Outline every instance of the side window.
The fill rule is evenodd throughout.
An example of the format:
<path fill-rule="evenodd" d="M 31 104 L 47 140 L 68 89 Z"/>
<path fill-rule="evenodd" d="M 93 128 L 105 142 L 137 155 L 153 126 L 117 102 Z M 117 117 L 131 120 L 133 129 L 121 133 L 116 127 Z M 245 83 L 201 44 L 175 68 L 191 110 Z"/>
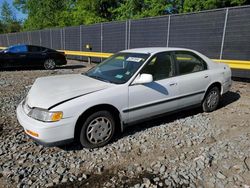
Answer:
<path fill-rule="evenodd" d="M 27 47 L 24 45 L 20 46 L 16 46 L 10 47 L 8 51 L 11 53 L 23 53 L 27 52 Z"/>
<path fill-rule="evenodd" d="M 172 61 L 171 54 L 168 52 L 161 52 L 163 53 L 156 54 L 144 67 L 141 72 L 142 73 L 152 74 L 154 80 L 155 81 L 167 78 L 174 76 L 175 71 L 174 62 Z"/>
<path fill-rule="evenodd" d="M 46 51 L 47 49 L 48 48 L 40 47 L 42 52 Z"/>
<path fill-rule="evenodd" d="M 187 52 L 181 51 L 179 52 L 175 52 L 175 59 L 177 63 L 180 75 L 185 74 L 187 74 L 195 72 L 202 71 L 207 69 L 207 66 L 204 60 L 203 60 L 195 54 L 191 52 Z"/>
<path fill-rule="evenodd" d="M 31 52 L 41 52 L 42 51 L 40 47 L 34 46 L 28 46 L 28 51 Z"/>

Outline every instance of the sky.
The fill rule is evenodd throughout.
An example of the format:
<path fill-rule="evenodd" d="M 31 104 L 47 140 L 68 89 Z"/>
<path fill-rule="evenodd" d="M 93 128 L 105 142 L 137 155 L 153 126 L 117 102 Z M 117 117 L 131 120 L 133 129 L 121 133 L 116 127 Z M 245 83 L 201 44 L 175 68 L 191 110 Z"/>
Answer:
<path fill-rule="evenodd" d="M 6 0 L 10 5 L 12 9 L 15 14 L 17 19 L 20 20 L 22 20 L 26 18 L 26 15 L 25 15 L 13 7 L 12 2 L 13 4 L 13 0 Z M 0 6 L 1 8 L 3 1 L 4 3 L 4 0 L 0 0 Z"/>

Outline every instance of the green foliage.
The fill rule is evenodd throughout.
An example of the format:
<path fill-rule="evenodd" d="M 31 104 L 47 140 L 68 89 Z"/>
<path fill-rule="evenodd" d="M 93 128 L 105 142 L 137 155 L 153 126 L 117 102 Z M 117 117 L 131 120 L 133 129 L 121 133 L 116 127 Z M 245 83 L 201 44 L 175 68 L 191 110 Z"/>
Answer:
<path fill-rule="evenodd" d="M 233 6 L 237 6 L 247 4 L 249 4 L 249 1 L 247 0 L 186 0 L 184 1 L 183 12 L 192 12 L 206 10 L 218 8 L 229 7 Z"/>
<path fill-rule="evenodd" d="M 13 12 L 10 7 L 10 5 L 6 2 L 8 1 L 4 1 L 1 7 L 0 27 L 0 33 L 6 33 L 17 32 L 21 30 L 21 24 L 16 18 Z"/>
<path fill-rule="evenodd" d="M 115 15 L 115 20 L 122 20 L 138 18 L 149 17 L 157 16 L 161 15 L 168 14 L 167 10 L 173 8 L 175 8 L 174 7 L 178 1 L 173 1 L 175 0 L 170 1 L 162 0 L 132 0 L 128 1 L 124 0 L 126 1 L 121 2 L 117 8 L 113 9 L 111 9 L 113 14 Z"/>
<path fill-rule="evenodd" d="M 27 19 L 24 22 L 24 30 L 31 30 L 47 28 L 51 27 L 60 26 L 60 23 L 63 27 L 64 26 L 70 24 L 70 23 L 67 24 L 67 19 L 69 19 L 71 15 L 68 15 L 70 10 L 69 8 L 71 5 L 72 1 L 64 0 L 15 0 L 14 2 L 14 6 L 19 10 L 28 15 Z"/>
<path fill-rule="evenodd" d="M 0 34 L 3 33 L 5 33 L 6 29 L 6 25 L 2 23 L 1 19 L 0 21 Z"/>

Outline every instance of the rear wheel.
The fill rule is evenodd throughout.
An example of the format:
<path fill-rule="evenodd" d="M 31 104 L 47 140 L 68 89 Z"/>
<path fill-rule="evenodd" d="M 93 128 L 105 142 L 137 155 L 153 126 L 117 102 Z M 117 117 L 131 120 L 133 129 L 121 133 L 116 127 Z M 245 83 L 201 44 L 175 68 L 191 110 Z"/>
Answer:
<path fill-rule="evenodd" d="M 47 59 L 44 63 L 44 68 L 47 70 L 51 70 L 55 69 L 56 65 L 55 60 L 51 59 Z"/>
<path fill-rule="evenodd" d="M 204 112 L 211 112 L 215 110 L 216 109 L 217 109 L 220 99 L 220 91 L 218 87 L 211 87 L 213 88 L 209 89 L 203 101 L 202 106 Z"/>
<path fill-rule="evenodd" d="M 98 111 L 89 116 L 83 123 L 80 134 L 80 139 L 79 139 L 82 146 L 88 148 L 94 148 L 103 146 L 107 144 L 113 137 L 115 130 L 115 122 L 114 118 L 110 112 L 106 111 Z"/>

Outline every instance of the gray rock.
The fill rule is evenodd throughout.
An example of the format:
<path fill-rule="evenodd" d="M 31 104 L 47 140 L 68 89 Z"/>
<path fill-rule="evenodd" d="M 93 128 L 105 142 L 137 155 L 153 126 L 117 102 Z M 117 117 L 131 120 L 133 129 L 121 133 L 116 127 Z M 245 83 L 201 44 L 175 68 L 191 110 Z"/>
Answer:
<path fill-rule="evenodd" d="M 149 187 L 151 183 L 149 179 L 147 178 L 143 178 L 143 183 L 145 186 L 147 188 Z"/>
<path fill-rule="evenodd" d="M 45 187 L 53 187 L 54 185 L 52 182 L 47 184 L 46 183 Z"/>
<path fill-rule="evenodd" d="M 161 182 L 159 182 L 158 186 L 161 187 L 163 187 L 163 183 Z"/>
<path fill-rule="evenodd" d="M 226 176 L 222 174 L 223 173 L 219 171 L 218 173 L 217 171 L 216 177 L 220 179 L 226 179 Z"/>
<path fill-rule="evenodd" d="M 63 174 L 65 172 L 66 168 L 60 167 L 58 168 L 57 168 L 56 172 L 59 174 Z"/>
<path fill-rule="evenodd" d="M 162 174 L 165 173 L 166 169 L 165 165 L 162 165 L 160 169 L 160 173 Z"/>
<path fill-rule="evenodd" d="M 28 183 L 28 185 L 32 185 L 33 184 L 32 180 L 29 180 Z"/>
<path fill-rule="evenodd" d="M 160 180 L 160 178 L 158 177 L 156 177 L 152 180 L 155 182 L 159 182 Z"/>
<path fill-rule="evenodd" d="M 53 183 L 58 184 L 59 184 L 60 180 L 60 177 L 58 175 L 54 180 L 53 178 Z"/>
<path fill-rule="evenodd" d="M 82 176 L 83 179 L 87 179 L 87 175 L 83 173 Z"/>
<path fill-rule="evenodd" d="M 140 188 L 140 184 L 136 184 L 135 186 L 134 184 L 134 188 Z"/>
<path fill-rule="evenodd" d="M 64 183 L 68 182 L 68 178 L 65 176 L 64 176 L 61 181 L 63 183 Z"/>

